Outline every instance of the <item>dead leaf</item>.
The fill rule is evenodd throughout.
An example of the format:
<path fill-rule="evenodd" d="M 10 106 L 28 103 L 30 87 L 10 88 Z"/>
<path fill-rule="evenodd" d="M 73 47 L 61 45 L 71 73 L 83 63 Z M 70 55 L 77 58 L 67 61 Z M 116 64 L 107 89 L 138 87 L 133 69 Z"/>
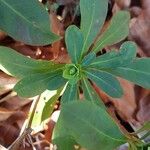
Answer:
<path fill-rule="evenodd" d="M 150 91 L 146 91 L 145 89 L 145 95 L 143 92 L 143 97 L 140 99 L 139 104 L 139 108 L 137 114 L 137 118 L 139 122 L 143 124 L 145 122 L 149 121 L 150 119 L 150 101 L 149 103 L 150 97 Z"/>
<path fill-rule="evenodd" d="M 0 31 L 0 41 L 4 39 L 6 36 L 6 34 L 4 32 Z"/>
<path fill-rule="evenodd" d="M 0 107 L 0 122 L 3 121 L 7 120 L 11 115 L 15 113 L 14 111 L 10 111 L 4 108 Z"/>
<path fill-rule="evenodd" d="M 131 21 L 130 32 L 130 39 L 134 40 L 142 49 L 144 53 L 148 56 L 150 56 L 150 33 L 149 35 L 150 31 L 150 16 L 148 16 L 146 11 L 142 11 L 142 12 L 137 18 L 133 18 Z"/>

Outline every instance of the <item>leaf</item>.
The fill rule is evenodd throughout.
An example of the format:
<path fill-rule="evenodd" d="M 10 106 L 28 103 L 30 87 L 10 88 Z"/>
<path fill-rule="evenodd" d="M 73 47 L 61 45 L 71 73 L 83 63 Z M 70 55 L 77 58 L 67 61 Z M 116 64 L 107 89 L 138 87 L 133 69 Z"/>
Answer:
<path fill-rule="evenodd" d="M 81 30 L 83 34 L 84 38 L 84 44 L 82 50 L 82 55 L 85 52 L 87 52 L 90 46 L 93 42 L 103 25 L 107 14 L 108 0 L 93 0 L 91 3 L 91 0 L 80 0 L 81 19 Z"/>
<path fill-rule="evenodd" d="M 65 38 L 66 43 L 67 47 L 67 50 L 71 58 L 72 62 L 72 63 L 76 64 L 79 63 L 81 56 L 81 52 L 83 45 L 83 36 L 79 28 L 74 25 L 72 25 L 68 27 L 66 31 Z"/>
<path fill-rule="evenodd" d="M 88 101 L 76 101 L 65 104 L 62 108 L 61 113 L 59 119 L 63 121 L 63 127 L 68 128 L 67 133 L 71 133 L 70 134 L 75 140 L 78 143 L 83 147 L 84 147 L 90 150 L 96 150 L 100 149 L 109 150 L 115 149 L 118 146 L 126 142 L 125 138 L 119 130 L 118 128 L 112 119 L 105 110 L 98 106 Z"/>
<path fill-rule="evenodd" d="M 101 88 L 104 92 L 110 96 L 115 98 L 119 98 L 123 95 L 123 91 L 121 87 L 119 82 L 114 76 L 107 72 L 93 68 L 89 68 L 91 69 L 87 69 L 85 72 L 88 78 L 92 80 L 94 83 L 95 81 L 95 84 Z"/>
<path fill-rule="evenodd" d="M 59 89 L 58 89 L 54 95 L 46 102 L 45 103 L 44 107 L 42 111 L 41 122 L 49 118 L 52 113 L 54 109 L 54 104 L 55 106 L 56 102 L 60 96 L 62 91 L 62 88 L 61 88 Z"/>
<path fill-rule="evenodd" d="M 54 144 L 55 145 L 56 145 L 58 150 L 75 150 L 75 147 L 77 144 L 73 138 L 68 135 L 62 135 L 64 136 L 54 138 L 53 142 Z M 66 132 L 68 132 L 67 129 Z M 63 131 L 63 128 L 62 129 Z"/>
<path fill-rule="evenodd" d="M 65 84 L 66 82 L 66 80 L 62 77 L 62 73 L 59 71 L 53 73 L 52 72 L 40 73 L 32 75 L 30 75 L 24 78 L 15 85 L 14 89 L 17 93 L 19 96 L 24 97 L 32 97 L 40 94 L 46 90 L 46 89 L 51 90 L 55 90 L 59 88 Z"/>
<path fill-rule="evenodd" d="M 7 33 L 16 40 L 21 41 L 27 44 L 32 45 L 38 45 L 36 46 L 42 45 L 46 45 L 52 43 L 57 40 L 59 39 L 59 37 L 53 33 L 52 33 L 50 29 L 49 18 L 48 12 L 45 9 L 37 0 L 23 1 L 25 0 L 12 0 L 14 1 L 6 0 L 0 0 L 0 19 L 1 17 L 0 25 L 0 29 L 1 29 Z"/>
<path fill-rule="evenodd" d="M 49 71 L 53 71 L 57 68 L 60 68 L 64 66 L 65 65 L 57 64 L 56 64 L 50 61 L 39 60 L 35 60 L 31 58 L 24 56 L 10 48 L 5 47 L 1 46 L 0 47 L 0 69 L 7 73 L 12 75 L 13 76 L 20 78 L 27 76 L 32 74 L 45 72 L 49 70 Z"/>
<path fill-rule="evenodd" d="M 84 67 L 85 67 L 91 64 L 94 59 L 96 58 L 96 54 L 93 52 L 90 53 L 83 58 L 81 65 Z"/>
<path fill-rule="evenodd" d="M 62 96 L 61 101 L 62 104 L 67 103 L 71 101 L 74 101 L 78 99 L 78 88 L 77 84 L 72 84 L 68 83 L 66 88 Z"/>
<path fill-rule="evenodd" d="M 119 67 L 113 70 L 110 70 L 110 73 L 123 78 L 132 82 L 147 89 L 150 89 L 150 66 L 149 68 L 150 64 L 150 59 L 148 58 L 140 58 L 135 60 L 127 66 L 123 67 Z"/>
<path fill-rule="evenodd" d="M 44 107 L 47 101 L 48 102 L 55 94 L 56 96 L 57 90 L 52 91 L 48 90 L 46 90 L 41 94 L 40 95 L 37 106 L 36 105 L 36 109 L 32 120 L 31 128 L 38 129 L 40 128 L 38 127 L 42 125 L 42 126 L 46 123 L 42 119 L 43 111 Z M 31 113 L 33 109 L 31 108 L 29 113 L 29 117 L 30 117 L 32 113 Z M 47 113 L 47 117 L 48 115 L 50 118 L 49 110 Z M 34 102 L 37 103 L 35 102 L 37 98 L 36 97 Z M 51 110 L 53 109 L 52 107 Z"/>
<path fill-rule="evenodd" d="M 137 48 L 135 44 L 135 43 L 129 41 L 124 43 L 123 43 L 120 48 L 120 51 L 119 52 L 111 51 L 105 54 L 95 58 L 91 64 L 90 66 L 93 67 L 102 69 L 105 68 L 114 68 L 118 67 L 125 66 L 131 63 L 136 56 L 136 48 Z"/>
<path fill-rule="evenodd" d="M 103 108 L 105 108 L 105 106 L 101 99 L 94 89 L 91 85 L 89 81 L 85 78 L 84 78 L 80 81 L 82 81 L 82 86 L 84 97 L 85 99 L 90 101 L 98 105 Z"/>
<path fill-rule="evenodd" d="M 97 41 L 97 42 L 93 48 L 93 51 L 96 52 L 100 51 L 101 49 L 107 45 L 108 47 L 108 45 L 112 45 L 119 42 L 125 38 L 129 33 L 129 26 L 130 16 L 129 12 L 125 11 L 120 11 L 116 13 L 113 17 L 108 28 L 102 34 Z"/>
<path fill-rule="evenodd" d="M 67 127 L 66 129 L 66 127 L 63 120 L 59 117 L 58 121 L 57 122 L 53 132 L 52 139 L 53 144 L 55 144 L 56 145 L 58 150 L 75 150 L 74 145 L 78 145 L 77 144 L 73 137 L 69 134 L 68 129 Z"/>
<path fill-rule="evenodd" d="M 79 66 L 78 66 L 74 64 L 66 64 L 63 72 L 63 77 L 69 80 L 70 81 L 72 81 L 72 83 L 76 83 L 76 80 L 77 82 L 80 78 L 80 71 Z"/>

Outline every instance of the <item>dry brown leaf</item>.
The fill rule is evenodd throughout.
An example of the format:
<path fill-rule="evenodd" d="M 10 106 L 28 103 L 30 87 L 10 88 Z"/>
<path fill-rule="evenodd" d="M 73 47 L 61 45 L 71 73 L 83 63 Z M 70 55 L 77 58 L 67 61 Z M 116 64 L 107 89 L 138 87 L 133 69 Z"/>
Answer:
<path fill-rule="evenodd" d="M 139 108 L 137 112 L 137 118 L 139 122 L 143 124 L 145 122 L 150 121 L 150 91 L 146 91 L 146 89 L 144 94 L 143 92 L 143 95 L 139 102 Z"/>
<path fill-rule="evenodd" d="M 120 9 L 124 9 L 129 7 L 131 3 L 131 0 L 115 0 L 116 3 Z"/>
<path fill-rule="evenodd" d="M 63 36 L 64 34 L 64 27 L 62 23 L 61 24 L 60 20 L 58 20 L 56 13 L 52 12 L 51 11 L 50 17 L 52 21 L 52 26 L 51 24 L 52 28 L 52 31 L 56 34 L 60 36 Z M 55 59 L 58 57 L 59 53 L 59 52 L 61 49 L 62 44 L 61 40 L 58 41 L 52 44 L 52 50 L 54 58 Z"/>
<path fill-rule="evenodd" d="M 150 16 L 148 16 L 146 11 L 142 11 L 142 12 L 137 18 L 133 18 L 131 21 L 130 30 L 130 39 L 134 40 L 142 49 L 144 53 L 148 56 L 150 56 L 150 41 L 149 43 L 150 39 Z"/>
<path fill-rule="evenodd" d="M 0 41 L 4 39 L 6 36 L 6 34 L 4 32 L 0 31 Z"/>
<path fill-rule="evenodd" d="M 134 122 L 135 120 L 134 115 L 135 109 L 136 111 L 137 105 L 135 99 L 134 85 L 127 81 L 123 79 L 119 79 L 120 82 L 122 87 L 123 87 L 124 94 L 121 98 L 117 99 L 119 98 L 113 98 L 105 94 L 104 92 L 97 88 L 96 89 L 98 92 L 100 96 L 106 105 L 110 103 L 111 102 L 114 106 L 117 112 L 121 117 L 124 121 L 129 122 Z"/>
<path fill-rule="evenodd" d="M 8 119 L 11 115 L 15 113 L 14 111 L 10 111 L 7 109 L 0 107 L 0 121 L 4 121 Z"/>

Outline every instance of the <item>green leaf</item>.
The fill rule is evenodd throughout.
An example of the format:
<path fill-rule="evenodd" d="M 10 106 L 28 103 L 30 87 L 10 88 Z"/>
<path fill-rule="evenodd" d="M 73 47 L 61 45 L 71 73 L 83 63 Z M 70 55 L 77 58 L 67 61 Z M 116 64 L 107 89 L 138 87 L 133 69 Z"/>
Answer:
<path fill-rule="evenodd" d="M 108 0 L 93 0 L 92 2 L 89 0 L 80 0 L 80 4 L 81 18 L 81 30 L 83 34 L 84 38 L 84 44 L 82 50 L 82 54 L 87 51 L 90 46 L 94 41 L 94 40 L 99 32 L 103 25 L 107 14 Z"/>
<path fill-rule="evenodd" d="M 123 95 L 123 91 L 121 87 L 119 82 L 114 76 L 107 72 L 93 68 L 89 68 L 91 69 L 87 69 L 85 72 L 88 78 L 92 80 L 94 83 L 95 81 L 95 84 L 101 88 L 104 92 L 110 96 L 115 98 L 119 98 Z"/>
<path fill-rule="evenodd" d="M 93 51 L 96 52 L 100 51 L 101 49 L 107 45 L 108 47 L 108 45 L 112 45 L 119 42 L 125 38 L 129 33 L 129 26 L 130 16 L 129 12 L 125 11 L 120 11 L 116 13 L 113 17 L 108 28 L 102 34 L 97 41 L 97 42 L 93 48 Z"/>
<path fill-rule="evenodd" d="M 98 105 L 103 108 L 105 108 L 105 106 L 101 99 L 94 89 L 89 81 L 85 78 L 84 78 L 80 81 L 82 81 L 82 86 L 84 97 L 85 99 L 90 101 Z"/>
<path fill-rule="evenodd" d="M 9 74 L 16 77 L 21 78 L 32 74 L 45 72 L 50 71 L 54 71 L 56 69 L 61 68 L 65 65 L 60 64 L 56 64 L 50 61 L 39 60 L 35 60 L 31 58 L 29 58 L 20 54 L 12 49 L 6 47 L 0 46 L 0 69 Z"/>
<path fill-rule="evenodd" d="M 71 101 L 74 101 L 78 99 L 78 84 L 72 84 L 68 83 L 66 88 L 62 96 L 61 101 L 62 104 L 67 103 Z"/>
<path fill-rule="evenodd" d="M 73 138 L 68 135 L 61 135 L 63 136 L 59 135 L 61 136 L 59 137 L 54 138 L 53 143 L 55 145 L 56 145 L 58 150 L 76 150 L 75 147 L 77 144 Z M 60 128 L 63 130 L 64 127 Z M 67 129 L 66 132 L 68 132 Z"/>
<path fill-rule="evenodd" d="M 96 57 L 96 54 L 93 52 L 90 53 L 83 58 L 81 65 L 84 67 L 86 67 L 91 64 Z"/>
<path fill-rule="evenodd" d="M 119 52 L 113 51 L 111 51 L 105 54 L 95 58 L 91 64 L 90 66 L 93 67 L 102 69 L 107 68 L 114 68 L 124 66 L 126 66 L 131 63 L 136 56 L 136 48 L 137 48 L 135 44 L 135 43 L 129 41 L 127 42 L 126 42 L 121 45 L 120 50 Z"/>
<path fill-rule="evenodd" d="M 147 89 L 150 89 L 150 66 L 149 68 L 150 64 L 150 59 L 148 58 L 142 58 L 138 59 L 134 60 L 135 61 L 131 63 L 127 66 L 123 67 L 119 67 L 113 70 L 110 70 L 110 73 L 128 80 L 134 83 Z"/>
<path fill-rule="evenodd" d="M 56 145 L 58 150 L 75 150 L 75 149 L 74 145 L 78 145 L 77 144 L 73 137 L 69 134 L 68 129 L 67 127 L 66 129 L 66 127 L 63 120 L 59 117 L 59 118 L 57 122 L 53 132 L 52 139 L 53 144 L 55 144 Z"/>
<path fill-rule="evenodd" d="M 63 122 L 63 127 L 68 128 L 67 133 L 71 133 L 70 134 L 75 140 L 78 143 L 83 147 L 84 147 L 90 150 L 97 150 L 99 149 L 110 150 L 114 149 L 118 146 L 126 142 L 125 138 L 119 130 L 117 126 L 112 119 L 105 110 L 98 106 L 88 101 L 75 101 L 77 102 L 72 102 L 68 103 L 63 106 L 61 111 L 60 118 Z"/>
<path fill-rule="evenodd" d="M 55 92 L 57 93 L 53 95 L 49 100 L 45 102 L 44 108 L 42 110 L 41 122 L 49 118 L 52 113 L 54 109 L 54 107 L 56 103 L 56 102 L 60 96 L 62 91 L 62 88 L 59 89 Z"/>
<path fill-rule="evenodd" d="M 64 78 L 69 80 L 70 83 L 75 84 L 76 84 L 76 83 L 80 78 L 81 74 L 80 76 L 80 66 L 79 65 L 71 64 L 67 64 L 66 63 L 65 68 L 63 72 L 63 76 Z"/>
<path fill-rule="evenodd" d="M 81 56 L 81 52 L 83 45 L 83 36 L 79 28 L 74 25 L 72 25 L 68 27 L 66 31 L 65 38 L 67 49 L 68 52 L 71 58 L 72 62 L 72 63 L 77 64 L 79 63 Z"/>
<path fill-rule="evenodd" d="M 24 78 L 15 85 L 14 89 L 17 93 L 19 96 L 24 97 L 32 97 L 40 94 L 46 90 L 46 89 L 51 90 L 55 90 L 59 88 L 65 84 L 66 82 L 66 81 L 62 76 L 62 71 L 58 71 L 53 73 L 52 72 L 40 73 L 32 75 L 30 75 Z"/>
<path fill-rule="evenodd" d="M 50 31 L 49 17 L 48 13 L 42 4 L 41 4 L 36 0 L 31 0 L 27 1 L 21 0 L 12 0 L 14 1 L 8 0 L 0 0 L 0 19 L 1 17 L 0 25 L 0 29 L 6 32 L 7 33 L 16 40 L 21 41 L 27 44 L 32 45 L 46 45 L 52 43 L 57 40 L 59 39 L 59 37 Z"/>
<path fill-rule="evenodd" d="M 42 120 L 43 110 L 46 103 L 47 102 L 57 93 L 57 90 L 52 91 L 48 90 L 44 91 L 40 96 L 39 101 L 38 99 L 38 103 L 36 107 L 36 108 L 32 121 L 31 128 L 36 129 L 34 128 L 39 128 L 39 126 L 44 126 L 45 124 L 46 123 Z M 30 117 L 32 113 L 30 112 L 34 109 L 32 108 L 29 113 L 29 117 Z M 47 117 L 49 115 L 50 118 L 49 110 L 47 113 Z M 32 103 L 36 103 L 35 101 Z M 36 99 L 38 98 L 33 98 Z M 52 111 L 52 108 L 51 109 Z"/>

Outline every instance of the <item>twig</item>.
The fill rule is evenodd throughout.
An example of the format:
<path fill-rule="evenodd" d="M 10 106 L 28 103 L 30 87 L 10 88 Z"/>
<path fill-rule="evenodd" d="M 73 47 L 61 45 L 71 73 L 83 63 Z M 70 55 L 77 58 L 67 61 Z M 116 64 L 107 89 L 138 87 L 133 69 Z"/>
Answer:
<path fill-rule="evenodd" d="M 26 139 L 26 136 L 30 134 L 32 131 L 32 129 L 30 128 L 26 128 L 22 134 L 22 135 L 17 138 L 11 145 L 8 149 L 9 150 L 15 150 L 19 149 L 19 147 L 23 141 L 25 137 Z"/>
<path fill-rule="evenodd" d="M 40 94 L 37 99 L 35 99 L 31 107 L 30 113 L 31 111 L 31 113 L 28 120 L 28 123 L 26 127 L 19 137 L 12 143 L 8 149 L 9 150 L 15 150 L 19 149 L 19 147 L 25 138 L 30 135 L 32 131 L 33 131 L 31 127 L 33 119 L 37 106 L 41 96 Z"/>

